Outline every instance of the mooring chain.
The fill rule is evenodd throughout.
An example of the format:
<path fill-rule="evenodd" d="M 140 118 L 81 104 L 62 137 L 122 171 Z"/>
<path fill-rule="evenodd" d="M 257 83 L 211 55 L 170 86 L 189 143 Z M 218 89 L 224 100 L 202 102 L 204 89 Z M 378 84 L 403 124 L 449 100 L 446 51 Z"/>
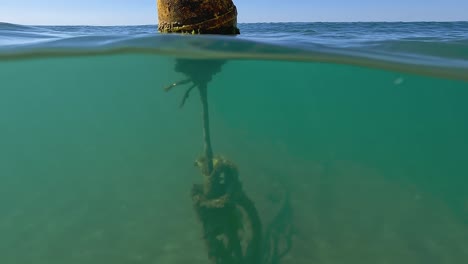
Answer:
<path fill-rule="evenodd" d="M 181 59 L 176 62 L 176 72 L 180 72 L 188 77 L 164 88 L 164 91 L 168 92 L 179 86 L 191 84 L 185 91 L 179 107 L 184 106 L 195 87 L 199 92 L 202 105 L 202 113 L 204 154 L 202 158 L 196 161 L 195 165 L 200 169 L 204 179 L 202 184 L 195 184 L 192 189 L 192 199 L 194 208 L 203 227 L 204 238 L 211 262 L 217 264 L 278 264 L 285 254 L 289 252 L 292 242 L 291 238 L 290 215 L 289 196 L 285 196 L 285 200 L 279 212 L 272 223 L 268 227 L 264 236 L 261 222 L 255 205 L 243 190 L 239 177 L 237 167 L 230 161 L 220 156 L 214 157 L 211 145 L 208 109 L 207 84 L 215 73 L 219 72 L 225 61 L 198 61 Z"/>
<path fill-rule="evenodd" d="M 227 160 L 220 157 L 214 157 L 211 143 L 210 134 L 207 85 L 215 74 L 219 73 L 226 60 L 216 59 L 197 60 L 193 59 L 176 59 L 175 72 L 183 74 L 188 78 L 167 86 L 164 91 L 170 91 L 175 87 L 191 83 L 190 87 L 185 91 L 179 107 L 184 106 L 195 87 L 199 92 L 202 105 L 202 114 L 204 159 L 196 163 L 200 169 L 204 179 L 203 184 L 195 184 L 192 189 L 192 199 L 198 217 L 203 226 L 204 238 L 208 251 L 208 256 L 212 263 L 219 264 L 277 264 L 283 255 L 289 251 L 290 241 L 287 230 L 289 213 L 288 208 L 283 206 L 279 214 L 267 230 L 266 239 L 271 246 L 265 247 L 262 243 L 262 227 L 258 212 L 253 202 L 242 189 L 236 166 Z M 178 33 L 235 35 L 240 34 L 237 24 L 237 9 L 232 0 L 205 0 L 201 6 L 197 1 L 175 0 L 157 0 L 158 12 L 158 31 L 166 33 Z M 278 246 L 283 238 L 286 238 L 286 249 L 280 250 Z M 238 231 L 244 231 L 249 235 L 242 237 Z"/>
<path fill-rule="evenodd" d="M 194 163 L 201 171 L 205 181 L 203 185 L 195 184 L 192 190 L 192 199 L 199 219 L 203 224 L 205 241 L 209 250 L 210 259 L 217 264 L 225 263 L 246 264 L 279 264 L 281 259 L 289 252 L 292 246 L 292 210 L 290 204 L 289 193 L 285 192 L 283 202 L 277 214 L 265 231 L 263 235 L 261 222 L 254 204 L 243 191 L 241 183 L 239 179 L 237 167 L 231 162 L 220 156 L 212 158 L 212 168 L 208 168 L 206 157 L 204 156 Z M 192 90 L 201 87 L 193 79 L 189 78 L 171 84 L 163 89 L 167 92 L 176 87 L 192 83 L 184 93 L 179 107 L 183 107 Z M 217 216 L 219 214 L 229 215 L 233 218 L 239 217 L 239 213 L 234 213 L 240 209 L 246 214 L 246 218 L 238 220 L 241 224 L 230 226 L 238 231 L 226 232 L 229 228 L 223 223 L 215 220 L 224 219 L 229 223 L 233 221 Z M 247 242 L 241 240 L 237 233 L 244 226 L 250 226 L 251 238 L 243 252 L 239 251 L 240 245 Z M 219 240 L 220 236 L 224 236 L 226 241 Z M 249 221 L 243 224 L 242 221 Z"/>

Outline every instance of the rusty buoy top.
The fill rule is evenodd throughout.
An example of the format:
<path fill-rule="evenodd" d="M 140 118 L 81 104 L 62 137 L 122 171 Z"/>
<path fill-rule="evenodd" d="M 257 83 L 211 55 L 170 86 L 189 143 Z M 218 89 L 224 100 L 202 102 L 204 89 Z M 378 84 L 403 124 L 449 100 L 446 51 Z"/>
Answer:
<path fill-rule="evenodd" d="M 236 7 L 231 0 L 157 0 L 158 14 L 158 31 L 166 33 L 181 33 L 204 34 L 223 34 L 230 35 L 239 34 L 239 30 L 237 27 L 237 11 Z"/>

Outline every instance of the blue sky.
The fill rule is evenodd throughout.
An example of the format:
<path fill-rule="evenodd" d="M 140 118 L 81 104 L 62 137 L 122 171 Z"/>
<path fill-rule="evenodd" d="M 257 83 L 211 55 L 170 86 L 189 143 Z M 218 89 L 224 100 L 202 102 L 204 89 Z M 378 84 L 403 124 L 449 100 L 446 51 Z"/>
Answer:
<path fill-rule="evenodd" d="M 304 22 L 327 21 L 451 21 L 468 20 L 468 0 L 343 0 L 234 0 L 239 12 L 239 22 L 276 22 L 299 21 Z M 81 0 L 77 1 L 67 0 L 0 0 L 0 21 L 19 24 L 40 25 L 120 25 L 153 24 L 157 23 L 156 0 Z"/>

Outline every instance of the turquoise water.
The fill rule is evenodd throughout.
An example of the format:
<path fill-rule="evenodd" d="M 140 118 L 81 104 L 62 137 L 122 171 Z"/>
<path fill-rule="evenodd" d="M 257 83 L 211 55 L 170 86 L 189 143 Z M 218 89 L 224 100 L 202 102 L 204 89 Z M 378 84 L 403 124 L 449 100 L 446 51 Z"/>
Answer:
<path fill-rule="evenodd" d="M 186 87 L 177 86 L 168 93 L 163 88 L 186 77 L 175 69 L 181 59 L 198 59 L 189 63 L 197 76 L 209 75 L 212 79 L 208 85 L 213 151 L 237 163 L 244 190 L 255 203 L 265 228 L 271 227 L 281 233 L 282 227 L 291 227 L 294 232 L 280 241 L 284 247 L 291 238 L 291 249 L 278 263 L 464 263 L 468 261 L 468 87 L 468 23 L 344 23 L 244 24 L 240 27 L 242 35 L 236 38 L 156 35 L 154 26 L 126 27 L 31 27 L 0 24 L 0 198 L 0 263 L 209 263 L 199 222 L 192 207 L 190 188 L 203 180 L 192 162 L 203 152 L 200 98 L 193 91 L 183 108 L 178 109 Z M 283 192 L 290 194 L 290 210 L 281 212 Z M 218 73 L 209 74 L 213 60 L 223 63 Z"/>

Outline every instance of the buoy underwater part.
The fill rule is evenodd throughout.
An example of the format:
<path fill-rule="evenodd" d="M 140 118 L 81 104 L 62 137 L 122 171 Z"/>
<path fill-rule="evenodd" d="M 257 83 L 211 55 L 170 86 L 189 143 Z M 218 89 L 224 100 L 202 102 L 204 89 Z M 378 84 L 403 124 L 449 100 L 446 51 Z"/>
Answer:
<path fill-rule="evenodd" d="M 237 9 L 232 0 L 157 0 L 158 16 L 158 31 L 165 33 L 182 33 L 205 34 L 212 34 L 235 35 L 240 33 L 237 27 Z"/>

